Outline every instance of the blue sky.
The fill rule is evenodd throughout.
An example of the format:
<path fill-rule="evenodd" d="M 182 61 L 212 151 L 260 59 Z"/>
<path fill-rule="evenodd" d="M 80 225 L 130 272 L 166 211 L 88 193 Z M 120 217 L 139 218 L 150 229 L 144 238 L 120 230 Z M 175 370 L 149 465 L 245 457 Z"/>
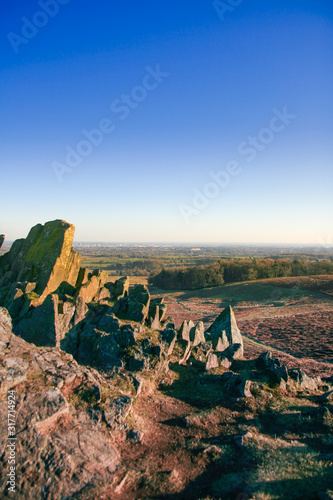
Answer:
<path fill-rule="evenodd" d="M 0 231 L 10 240 L 25 236 L 32 224 L 60 218 L 76 224 L 76 241 L 126 241 L 332 243 L 333 132 L 333 5 L 331 1 L 285 0 L 221 0 L 218 5 L 206 0 L 176 2 L 172 0 L 135 2 L 76 0 L 4 1 L 0 8 L 1 69 L 0 90 L 1 116 L 1 164 Z M 220 185 L 211 179 L 219 173 L 227 180 Z M 76 167 L 68 156 L 69 150 L 76 153 Z M 237 164 L 232 173 L 228 172 L 230 162 Z M 271 122 L 277 114 L 287 117 Z"/>

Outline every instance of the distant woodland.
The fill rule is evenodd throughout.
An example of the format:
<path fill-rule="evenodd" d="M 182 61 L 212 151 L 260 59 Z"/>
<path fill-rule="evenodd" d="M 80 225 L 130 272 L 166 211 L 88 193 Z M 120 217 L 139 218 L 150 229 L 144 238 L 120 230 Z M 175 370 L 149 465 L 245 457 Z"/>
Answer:
<path fill-rule="evenodd" d="M 192 290 L 202 288 L 218 286 L 228 283 L 247 281 L 279 277 L 287 277 L 317 275 L 333 274 L 333 264 L 332 260 L 323 260 L 315 261 L 311 260 L 283 259 L 273 259 L 269 258 L 255 259 L 251 259 L 232 260 L 219 260 L 212 265 L 190 267 L 184 268 L 164 269 L 156 274 L 152 274 L 149 279 L 149 283 L 154 286 L 165 289 L 182 290 Z"/>

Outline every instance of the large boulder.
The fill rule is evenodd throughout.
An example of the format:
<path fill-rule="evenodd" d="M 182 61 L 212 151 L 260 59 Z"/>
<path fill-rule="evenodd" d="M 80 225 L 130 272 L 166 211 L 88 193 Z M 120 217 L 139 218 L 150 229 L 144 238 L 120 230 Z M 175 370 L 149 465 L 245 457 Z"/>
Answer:
<path fill-rule="evenodd" d="M 37 283 L 35 291 L 36 295 L 35 305 L 41 305 L 47 296 L 57 290 L 61 283 L 65 282 L 75 287 L 80 267 L 81 255 L 73 251 L 72 246 L 75 226 L 62 220 L 54 220 L 43 225 L 38 224 L 31 229 L 26 239 L 16 240 L 9 251 L 0 257 L 0 288 L 11 286 L 15 282 L 33 282 Z"/>
<path fill-rule="evenodd" d="M 242 359 L 243 355 L 243 341 L 242 336 L 239 329 L 237 325 L 235 315 L 230 305 L 227 308 L 223 310 L 213 323 L 208 329 L 207 332 L 209 335 L 209 340 L 216 344 L 215 348 L 221 352 L 226 349 L 231 345 L 235 344 L 239 344 L 241 347 L 238 349 L 234 359 Z"/>

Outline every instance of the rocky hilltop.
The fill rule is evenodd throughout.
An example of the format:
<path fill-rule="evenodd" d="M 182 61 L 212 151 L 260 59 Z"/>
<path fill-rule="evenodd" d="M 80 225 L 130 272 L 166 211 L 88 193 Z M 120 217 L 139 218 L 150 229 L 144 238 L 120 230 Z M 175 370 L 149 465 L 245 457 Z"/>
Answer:
<path fill-rule="evenodd" d="M 304 392 L 309 395 L 317 429 L 327 430 L 330 424 L 332 391 L 328 381 L 308 377 L 301 369 L 289 369 L 268 351 L 251 360 L 244 359 L 244 341 L 231 306 L 223 310 L 206 331 L 203 322 L 184 321 L 179 331 L 167 313 L 163 297 L 152 298 L 147 287 L 142 285 L 130 286 L 127 276 L 111 283 L 104 271 L 81 268 L 81 256 L 72 249 L 74 226 L 64 221 L 58 220 L 32 227 L 27 238 L 15 241 L 9 252 L 0 257 L 0 370 L 2 459 L 1 476 L 3 497 L 9 494 L 5 476 L 8 472 L 7 426 L 8 391 L 14 391 L 16 418 L 15 425 L 16 447 L 15 478 L 16 498 L 120 498 L 155 498 L 166 491 L 173 494 L 172 498 L 201 498 L 200 494 L 212 494 L 210 485 L 194 490 L 192 481 L 206 469 L 206 475 L 213 465 L 215 455 L 223 454 L 221 446 L 183 448 L 179 441 L 183 435 L 202 435 L 200 407 L 214 408 L 222 429 L 221 442 L 235 454 L 245 452 L 247 444 L 259 439 L 260 429 L 264 431 L 267 412 L 274 413 L 271 400 L 289 399 L 295 405 L 304 404 Z M 193 412 L 172 424 L 181 430 L 171 438 L 179 445 L 178 454 L 191 457 L 192 464 L 196 463 L 195 456 L 202 456 L 201 465 L 188 466 L 188 472 L 171 469 L 170 481 L 160 483 L 156 478 L 161 474 L 158 453 L 165 457 L 173 453 L 149 426 L 148 407 L 155 409 L 166 397 L 183 403 L 180 407 Z M 256 486 L 234 478 L 217 498 L 231 498 L 242 492 L 251 498 Z M 141 480 L 147 457 L 151 456 L 150 479 Z M 251 433 L 243 423 L 254 418 Z M 234 436 L 227 421 L 233 414 Z M 220 474 L 230 474 L 223 464 Z M 322 478 L 325 486 L 328 475 L 324 472 Z M 235 477 L 238 469 L 236 465 L 231 467 Z M 252 466 L 243 461 L 242 468 Z"/>

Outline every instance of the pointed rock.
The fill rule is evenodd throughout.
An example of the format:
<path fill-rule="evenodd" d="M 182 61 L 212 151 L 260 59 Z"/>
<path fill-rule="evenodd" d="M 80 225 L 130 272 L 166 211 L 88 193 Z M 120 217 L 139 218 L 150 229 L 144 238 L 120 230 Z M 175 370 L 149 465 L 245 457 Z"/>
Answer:
<path fill-rule="evenodd" d="M 196 326 L 191 329 L 190 332 L 190 339 L 192 343 L 193 347 L 195 347 L 200 344 L 205 342 L 204 325 L 202 321 L 199 321 Z"/>
<path fill-rule="evenodd" d="M 208 329 L 207 332 L 211 340 L 217 344 L 220 348 L 225 347 L 226 349 L 229 345 L 236 344 L 240 344 L 241 348 L 238 351 L 234 358 L 235 359 L 241 359 L 243 356 L 243 342 L 241 334 L 239 329 L 237 325 L 235 315 L 230 305 L 227 308 L 223 310 L 213 323 Z M 219 338 L 221 339 L 219 344 Z"/>

